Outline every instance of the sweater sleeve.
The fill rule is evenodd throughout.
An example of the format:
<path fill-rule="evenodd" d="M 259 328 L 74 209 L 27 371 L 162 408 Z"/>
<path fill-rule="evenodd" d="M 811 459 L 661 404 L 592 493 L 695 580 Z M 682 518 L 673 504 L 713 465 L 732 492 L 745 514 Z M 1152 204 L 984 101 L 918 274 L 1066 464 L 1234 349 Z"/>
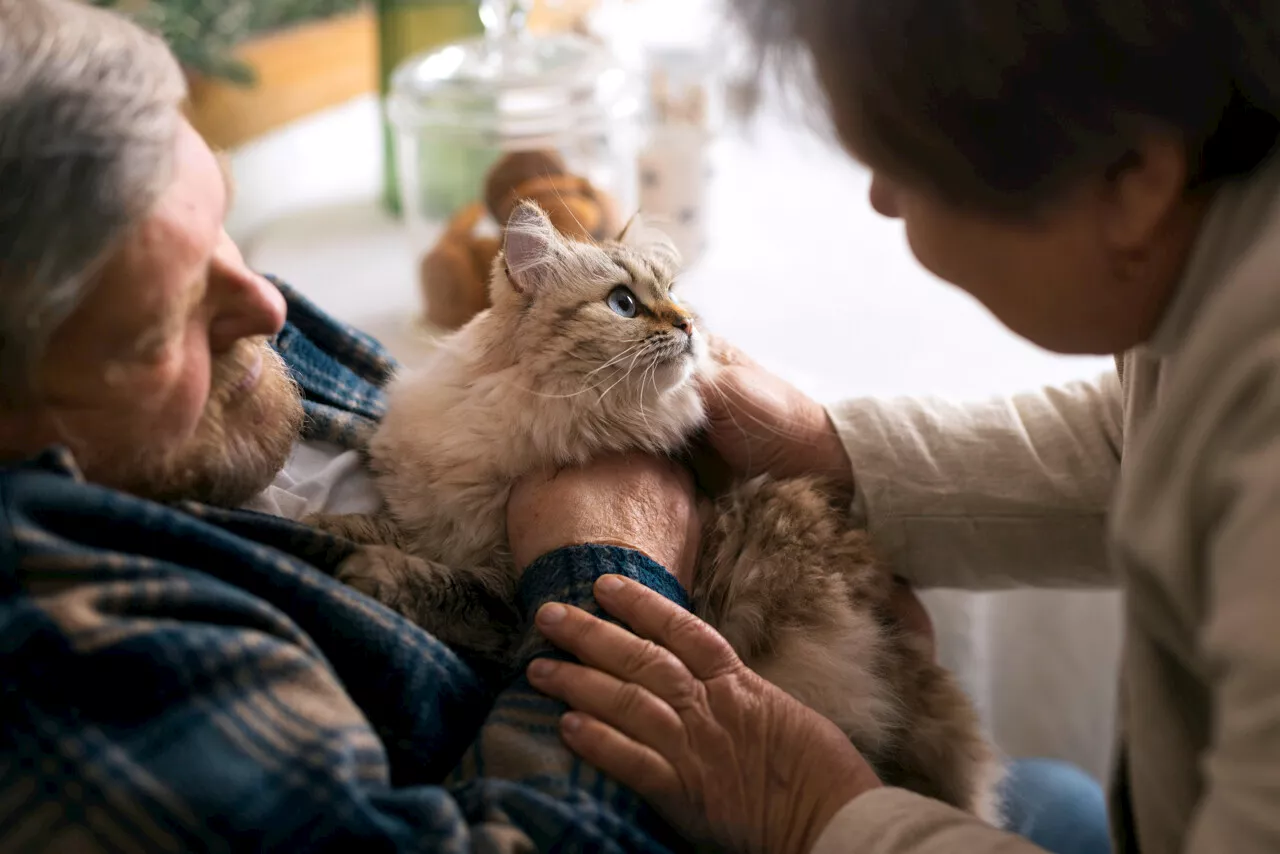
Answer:
<path fill-rule="evenodd" d="M 919 586 L 998 590 L 1018 586 L 1108 586 L 1113 583 L 1105 553 L 1105 516 L 1119 471 L 1123 420 L 1119 377 L 1113 372 L 1097 380 L 966 405 L 930 399 L 851 400 L 828 409 L 853 464 L 856 487 L 855 514 L 864 522 L 893 570 Z"/>
<path fill-rule="evenodd" d="M 951 854 L 956 851 L 974 854 L 1045 854 L 1042 849 L 1019 837 L 993 827 L 965 813 L 944 804 L 901 789 L 885 788 L 869 792 L 848 803 L 831 821 L 812 849 L 811 854 Z"/>
<path fill-rule="evenodd" d="M 628 850 L 657 852 L 684 848 L 677 835 L 634 792 L 624 788 L 572 753 L 559 738 L 558 721 L 568 706 L 534 690 L 523 673 L 529 662 L 538 657 L 571 658 L 548 644 L 533 625 L 534 615 L 543 604 L 554 601 L 574 605 L 612 622 L 619 622 L 601 609 L 594 599 L 593 584 L 601 575 L 616 574 L 631 578 L 687 609 L 690 605 L 684 589 L 667 570 L 639 552 L 610 546 L 588 545 L 562 548 L 535 561 L 522 573 L 518 600 L 528 631 L 518 652 L 514 676 L 499 693 L 482 726 L 479 735 L 451 777 L 463 808 L 478 814 L 498 806 L 504 821 L 526 832 L 537 850 L 558 850 L 613 842 Z"/>

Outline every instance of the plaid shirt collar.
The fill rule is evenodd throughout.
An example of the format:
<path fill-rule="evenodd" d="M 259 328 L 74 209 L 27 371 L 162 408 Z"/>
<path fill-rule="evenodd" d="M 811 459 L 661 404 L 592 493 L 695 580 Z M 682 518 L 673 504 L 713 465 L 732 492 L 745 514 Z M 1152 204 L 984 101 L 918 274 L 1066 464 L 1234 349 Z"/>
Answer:
<path fill-rule="evenodd" d="M 287 323 L 271 344 L 284 359 L 303 394 L 306 419 L 302 438 L 333 442 L 345 448 L 363 450 L 373 430 L 386 411 L 384 387 L 398 369 L 398 364 L 376 340 L 354 328 L 333 319 L 287 284 L 271 278 L 284 295 L 288 305 Z"/>

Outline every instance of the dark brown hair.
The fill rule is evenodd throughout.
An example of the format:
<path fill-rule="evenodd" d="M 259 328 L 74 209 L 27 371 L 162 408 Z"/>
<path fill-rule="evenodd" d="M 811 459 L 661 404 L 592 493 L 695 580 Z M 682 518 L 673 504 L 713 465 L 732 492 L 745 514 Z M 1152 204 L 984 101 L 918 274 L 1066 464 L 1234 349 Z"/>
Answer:
<path fill-rule="evenodd" d="M 1268 157 L 1280 135 L 1280 2 L 1271 0 L 797 0 L 732 0 L 764 60 L 811 58 L 837 131 L 851 150 L 875 169 L 935 191 L 951 203 L 992 212 L 1034 210 L 1082 176 L 1121 165 L 1141 132 L 1154 128 L 1178 133 L 1187 143 L 1192 187 L 1248 173 Z"/>

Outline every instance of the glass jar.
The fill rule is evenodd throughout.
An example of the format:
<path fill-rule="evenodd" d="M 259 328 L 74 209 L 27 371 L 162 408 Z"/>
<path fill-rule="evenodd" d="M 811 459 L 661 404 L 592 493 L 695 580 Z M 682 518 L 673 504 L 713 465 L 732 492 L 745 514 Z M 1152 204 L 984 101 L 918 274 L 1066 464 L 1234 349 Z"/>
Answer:
<path fill-rule="evenodd" d="M 385 99 L 389 93 L 392 74 L 407 58 L 441 45 L 477 35 L 482 31 L 478 10 L 478 0 L 377 0 L 379 55 L 379 76 L 380 94 Z M 395 142 L 392 127 L 384 120 L 384 203 L 391 213 L 400 214 L 400 189 L 396 171 Z"/>
<path fill-rule="evenodd" d="M 480 7 L 487 34 L 480 38 L 456 42 L 404 62 L 394 74 L 386 109 L 395 131 L 403 213 L 420 266 L 425 319 L 432 330 L 454 330 L 488 305 L 488 276 L 508 214 L 522 197 L 541 203 L 562 232 L 581 239 L 613 238 L 636 205 L 636 172 L 640 99 L 637 78 L 598 43 L 574 34 L 530 35 L 523 26 L 533 0 L 485 0 Z"/>
<path fill-rule="evenodd" d="M 719 109 L 717 65 L 711 52 L 693 48 L 671 47 L 649 49 L 647 59 L 650 121 L 648 135 L 639 154 L 639 202 L 647 220 L 667 233 L 681 253 L 685 268 L 695 265 L 706 249 L 708 237 L 708 208 L 711 168 L 710 152 Z"/>

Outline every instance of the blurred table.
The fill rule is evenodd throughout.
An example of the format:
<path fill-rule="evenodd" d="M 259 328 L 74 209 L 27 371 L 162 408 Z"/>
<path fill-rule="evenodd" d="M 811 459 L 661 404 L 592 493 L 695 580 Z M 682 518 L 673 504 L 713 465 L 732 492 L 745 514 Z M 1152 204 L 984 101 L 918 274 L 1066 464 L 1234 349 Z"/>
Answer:
<path fill-rule="evenodd" d="M 937 393 L 969 397 L 1090 375 L 1106 368 L 1110 360 L 1066 358 L 1047 353 L 1013 336 L 972 299 L 926 273 L 911 257 L 899 224 L 874 215 L 867 202 L 868 175 L 837 151 L 777 117 L 766 116 L 746 131 L 724 137 L 713 148 L 714 175 L 710 203 L 711 240 L 706 256 L 682 277 L 682 289 L 716 331 L 729 337 L 761 359 L 824 395 Z M 420 312 L 416 259 L 403 230 L 370 199 L 313 207 L 260 228 L 245 248 L 254 265 L 295 281 L 323 307 L 379 336 L 409 365 L 426 353 L 417 323 Z"/>

